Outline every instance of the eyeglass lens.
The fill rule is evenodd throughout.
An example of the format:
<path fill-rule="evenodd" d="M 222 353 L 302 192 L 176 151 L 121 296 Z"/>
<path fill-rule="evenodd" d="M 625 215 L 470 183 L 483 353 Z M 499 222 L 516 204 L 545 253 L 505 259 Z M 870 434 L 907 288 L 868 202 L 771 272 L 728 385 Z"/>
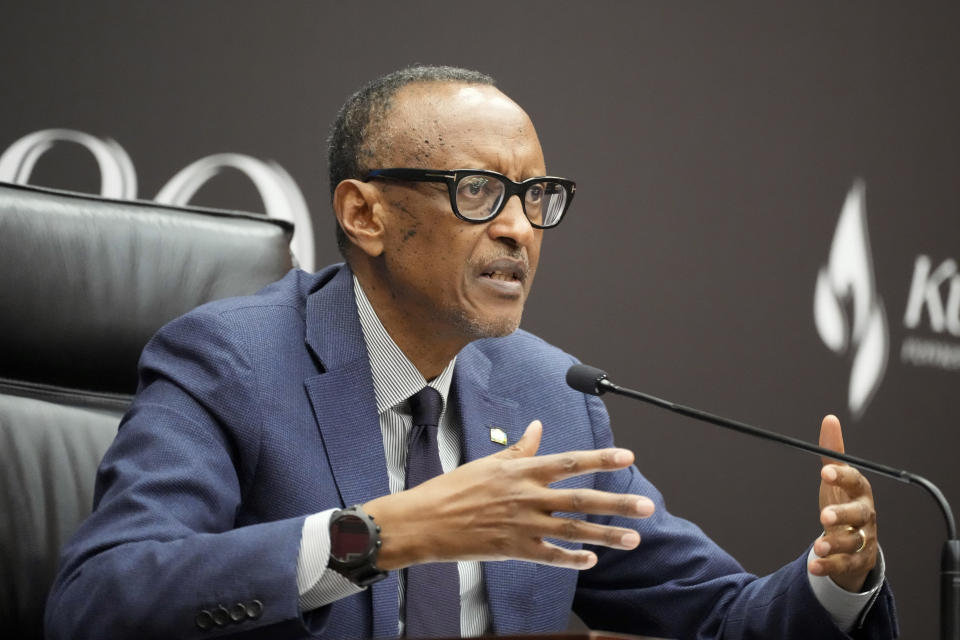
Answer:
<path fill-rule="evenodd" d="M 461 177 L 456 186 L 456 202 L 458 210 L 464 218 L 480 220 L 487 219 L 501 207 L 506 191 L 506 185 L 501 181 L 491 176 L 480 174 L 469 174 Z M 522 195 L 523 207 L 526 215 L 532 223 L 542 226 L 551 226 L 557 223 L 564 210 L 568 195 L 566 188 L 562 183 L 546 180 L 525 185 L 525 191 Z"/>

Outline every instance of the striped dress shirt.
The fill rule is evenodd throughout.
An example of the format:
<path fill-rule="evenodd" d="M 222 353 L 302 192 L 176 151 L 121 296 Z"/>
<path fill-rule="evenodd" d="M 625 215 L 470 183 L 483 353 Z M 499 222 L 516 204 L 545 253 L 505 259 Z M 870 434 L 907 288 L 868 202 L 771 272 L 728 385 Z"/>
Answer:
<path fill-rule="evenodd" d="M 430 381 L 426 380 L 395 343 L 381 323 L 354 275 L 354 289 L 358 314 L 368 351 L 385 454 L 390 492 L 404 491 L 407 448 L 407 435 L 412 426 L 412 418 L 408 398 L 427 386 L 435 388 L 443 399 L 443 409 L 438 427 L 438 440 L 441 462 L 444 472 L 449 472 L 460 464 L 462 457 L 461 427 L 456 408 L 447 402 L 456 358 L 451 361 L 440 375 Z M 330 549 L 329 519 L 335 508 L 307 517 L 303 526 L 297 574 L 300 607 L 304 611 L 315 609 L 362 590 L 340 574 L 327 568 Z M 480 562 L 458 562 L 460 589 L 460 627 L 462 636 L 480 636 L 489 632 L 491 619 Z M 402 571 L 399 575 L 399 606 L 398 635 L 403 635 L 405 575 Z"/>

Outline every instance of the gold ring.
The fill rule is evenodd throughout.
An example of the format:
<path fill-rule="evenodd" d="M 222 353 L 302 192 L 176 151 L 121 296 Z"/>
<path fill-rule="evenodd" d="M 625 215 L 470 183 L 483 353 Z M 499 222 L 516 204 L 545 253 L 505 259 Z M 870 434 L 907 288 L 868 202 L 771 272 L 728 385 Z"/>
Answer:
<path fill-rule="evenodd" d="M 855 531 L 861 537 L 861 542 L 859 546 L 854 553 L 858 553 L 862 552 L 866 545 L 867 537 L 863 529 L 861 527 Z M 849 531 L 854 531 L 854 527 L 849 526 Z"/>
<path fill-rule="evenodd" d="M 846 530 L 849 532 L 856 532 L 860 536 L 861 542 L 858 548 L 853 553 L 858 553 L 862 552 L 866 545 L 867 538 L 866 534 L 862 528 L 858 529 L 850 525 L 846 525 Z M 821 535 L 821 537 L 825 537 L 828 534 L 825 530 Z"/>

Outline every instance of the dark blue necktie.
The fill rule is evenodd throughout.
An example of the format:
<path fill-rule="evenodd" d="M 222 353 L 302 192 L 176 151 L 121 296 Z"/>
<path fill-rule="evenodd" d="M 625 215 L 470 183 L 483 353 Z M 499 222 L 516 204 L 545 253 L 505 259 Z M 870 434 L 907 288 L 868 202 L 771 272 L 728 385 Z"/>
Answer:
<path fill-rule="evenodd" d="M 413 565 L 406 569 L 405 611 L 405 636 L 412 638 L 460 637 L 460 608 L 458 567 L 455 562 Z M 426 387 L 409 399 L 413 418 L 413 425 L 408 437 L 408 445 L 405 487 L 409 489 L 443 473 L 439 453 L 437 433 L 442 407 L 442 396 L 432 387 Z"/>

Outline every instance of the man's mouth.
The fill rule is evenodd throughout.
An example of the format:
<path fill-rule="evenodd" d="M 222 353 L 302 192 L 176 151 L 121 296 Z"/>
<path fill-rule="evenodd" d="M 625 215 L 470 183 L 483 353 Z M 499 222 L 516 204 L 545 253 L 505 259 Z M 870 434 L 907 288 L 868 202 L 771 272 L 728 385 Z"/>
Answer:
<path fill-rule="evenodd" d="M 502 258 L 491 261 L 482 268 L 481 275 L 492 280 L 506 283 L 515 282 L 520 283 L 524 282 L 527 276 L 528 270 L 525 261 L 506 258 Z"/>
<path fill-rule="evenodd" d="M 504 281 L 521 281 L 520 277 L 516 274 L 512 272 L 509 273 L 501 271 L 495 271 L 491 272 L 486 272 L 481 275 L 495 280 Z"/>

